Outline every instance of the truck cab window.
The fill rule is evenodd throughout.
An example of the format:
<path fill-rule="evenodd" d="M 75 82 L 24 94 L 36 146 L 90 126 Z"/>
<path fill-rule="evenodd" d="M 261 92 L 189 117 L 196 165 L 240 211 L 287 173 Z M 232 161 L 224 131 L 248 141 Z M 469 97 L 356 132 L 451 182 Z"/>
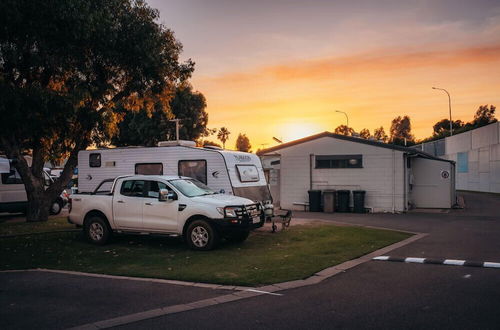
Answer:
<path fill-rule="evenodd" d="M 127 180 L 129 181 L 124 181 L 121 187 L 120 194 L 125 196 L 136 197 L 143 197 L 144 193 L 144 188 L 145 182 L 141 180 Z"/>
<path fill-rule="evenodd" d="M 1 174 L 2 180 L 2 184 L 23 184 L 23 182 L 17 170 L 13 169 L 9 172 L 11 173 L 3 173 Z"/>
<path fill-rule="evenodd" d="M 165 183 L 156 181 L 148 181 L 148 187 L 146 195 L 146 197 L 153 198 L 158 198 L 160 189 L 166 189 L 170 192 L 171 190 Z"/>

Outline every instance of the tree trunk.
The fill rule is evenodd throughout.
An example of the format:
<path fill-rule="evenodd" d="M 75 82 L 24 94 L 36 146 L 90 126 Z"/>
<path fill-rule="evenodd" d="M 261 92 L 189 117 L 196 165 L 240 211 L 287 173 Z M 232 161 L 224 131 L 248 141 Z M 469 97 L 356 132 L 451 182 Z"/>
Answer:
<path fill-rule="evenodd" d="M 51 201 L 47 197 L 47 193 L 46 195 L 43 186 L 38 188 L 31 192 L 27 192 L 28 198 L 28 202 L 26 218 L 26 222 L 35 222 L 46 221 L 48 220 L 50 205 L 51 207 Z"/>

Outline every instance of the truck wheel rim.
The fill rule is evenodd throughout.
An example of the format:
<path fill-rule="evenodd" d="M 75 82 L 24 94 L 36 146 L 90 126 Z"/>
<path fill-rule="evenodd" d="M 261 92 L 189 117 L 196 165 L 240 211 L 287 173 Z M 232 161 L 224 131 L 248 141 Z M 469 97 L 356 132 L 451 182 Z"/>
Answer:
<path fill-rule="evenodd" d="M 197 226 L 192 230 L 191 235 L 191 239 L 194 245 L 198 247 L 202 247 L 206 246 L 209 240 L 209 234 L 207 230 L 203 227 L 201 226 Z"/>
<path fill-rule="evenodd" d="M 60 206 L 58 202 L 54 202 L 52 205 L 51 209 L 52 213 L 56 214 L 57 213 L 59 212 Z"/>
<path fill-rule="evenodd" d="M 104 230 L 101 224 L 97 223 L 92 223 L 90 226 L 89 232 L 90 236 L 94 241 L 98 241 L 103 238 Z"/>

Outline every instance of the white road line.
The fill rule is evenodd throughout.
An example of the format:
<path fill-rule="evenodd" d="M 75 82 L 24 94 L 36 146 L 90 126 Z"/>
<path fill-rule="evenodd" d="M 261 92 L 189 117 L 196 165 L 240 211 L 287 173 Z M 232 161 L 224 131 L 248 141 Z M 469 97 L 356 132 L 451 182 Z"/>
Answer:
<path fill-rule="evenodd" d="M 500 263 L 490 262 L 484 262 L 483 265 L 483 267 L 494 268 L 500 268 Z"/>
<path fill-rule="evenodd" d="M 426 258 L 424 258 L 409 257 L 405 259 L 405 262 L 408 263 L 424 263 L 425 259 Z"/>
<path fill-rule="evenodd" d="M 244 291 L 247 291 L 266 294 L 272 295 L 281 296 L 283 295 L 281 294 L 269 292 L 253 289 L 248 289 Z"/>
<path fill-rule="evenodd" d="M 373 260 L 383 261 L 387 261 L 389 258 L 389 256 L 377 256 L 379 257 L 374 257 Z"/>
<path fill-rule="evenodd" d="M 444 260 L 443 264 L 448 265 L 452 265 L 463 266 L 465 262 L 465 260 L 457 260 L 451 259 L 448 259 Z"/>

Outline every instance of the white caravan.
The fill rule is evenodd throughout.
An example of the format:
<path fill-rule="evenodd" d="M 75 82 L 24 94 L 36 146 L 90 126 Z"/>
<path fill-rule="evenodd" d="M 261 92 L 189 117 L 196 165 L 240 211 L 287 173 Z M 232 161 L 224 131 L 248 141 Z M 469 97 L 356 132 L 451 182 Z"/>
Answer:
<path fill-rule="evenodd" d="M 27 205 L 27 196 L 24 184 L 19 174 L 11 164 L 11 160 L 0 157 L 0 174 L 1 178 L 0 183 L 0 212 L 9 212 L 13 213 L 18 212 L 25 212 Z M 66 196 L 63 192 L 52 204 L 50 210 L 50 214 L 58 214 L 67 202 Z M 44 175 L 46 182 L 47 187 L 53 180 L 48 173 L 44 169 Z"/>
<path fill-rule="evenodd" d="M 257 155 L 249 153 L 223 150 L 215 147 L 196 147 L 193 141 L 165 141 L 159 143 L 159 147 L 135 147 L 113 148 L 80 151 L 78 157 L 78 189 L 79 193 L 92 192 L 101 181 L 123 175 L 139 174 L 146 175 L 164 175 L 192 177 L 202 182 L 212 189 L 219 192 L 242 197 L 265 204 L 271 204 L 271 197 L 260 159 Z"/>

